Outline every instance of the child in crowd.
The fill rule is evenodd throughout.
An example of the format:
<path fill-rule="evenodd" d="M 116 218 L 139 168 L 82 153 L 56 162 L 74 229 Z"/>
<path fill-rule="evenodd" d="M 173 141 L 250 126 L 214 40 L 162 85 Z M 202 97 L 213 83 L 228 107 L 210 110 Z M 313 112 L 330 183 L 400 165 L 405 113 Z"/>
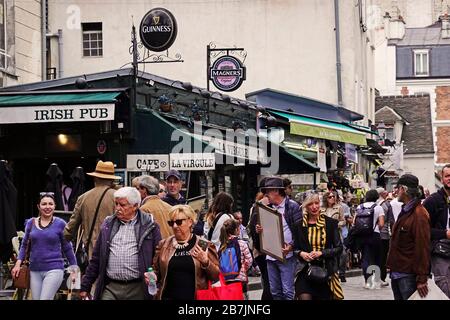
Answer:
<path fill-rule="evenodd" d="M 238 281 L 242 282 L 243 292 L 245 299 L 248 300 L 247 289 L 248 278 L 247 273 L 248 269 L 251 267 L 253 260 L 250 251 L 246 242 L 238 238 L 240 230 L 238 221 L 234 219 L 227 219 L 224 223 L 221 229 L 220 237 L 219 262 L 220 271 L 223 275 L 226 282 L 233 282 Z"/>

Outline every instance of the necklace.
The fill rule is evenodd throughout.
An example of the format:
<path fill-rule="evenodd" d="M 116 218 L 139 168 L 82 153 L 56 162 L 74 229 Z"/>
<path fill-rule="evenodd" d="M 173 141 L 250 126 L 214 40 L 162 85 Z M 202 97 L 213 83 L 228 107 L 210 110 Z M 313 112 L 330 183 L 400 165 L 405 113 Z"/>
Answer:
<path fill-rule="evenodd" d="M 193 234 L 191 234 L 190 238 L 186 240 L 181 242 L 176 240 L 175 237 L 173 244 L 175 248 L 180 250 L 183 249 L 184 249 L 189 246 L 189 242 L 192 238 Z"/>
<path fill-rule="evenodd" d="M 50 227 L 53 222 L 54 218 L 53 220 L 53 216 L 49 223 L 45 226 L 44 227 L 41 223 L 41 217 L 39 217 L 38 220 L 38 224 L 41 229 L 45 229 L 49 227 Z"/>

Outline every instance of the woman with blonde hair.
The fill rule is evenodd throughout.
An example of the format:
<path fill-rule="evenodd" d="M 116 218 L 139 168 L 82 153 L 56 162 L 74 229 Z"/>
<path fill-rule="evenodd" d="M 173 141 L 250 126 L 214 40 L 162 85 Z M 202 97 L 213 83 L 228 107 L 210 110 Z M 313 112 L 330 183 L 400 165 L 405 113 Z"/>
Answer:
<path fill-rule="evenodd" d="M 208 281 L 216 282 L 219 277 L 219 268 L 217 251 L 212 243 L 198 237 L 192 231 L 196 221 L 197 215 L 189 205 L 176 205 L 170 210 L 168 224 L 173 230 L 173 235 L 160 241 L 156 249 L 156 253 L 153 262 L 154 271 L 157 277 L 158 291 L 156 295 L 156 299 L 170 300 L 194 300 L 196 291 L 200 289 L 208 289 Z M 145 280 L 148 285 L 149 279 L 146 274 Z"/>
<path fill-rule="evenodd" d="M 337 272 L 338 269 L 337 258 L 341 253 L 343 248 L 338 229 L 338 221 L 328 217 L 324 214 L 320 212 L 320 204 L 319 195 L 311 192 L 306 198 L 302 204 L 303 212 L 303 220 L 295 226 L 294 239 L 294 254 L 299 258 L 299 263 L 297 268 L 295 286 L 297 300 L 320 300 L 343 299 L 343 293 Z M 324 274 L 323 278 L 314 277 L 308 272 L 311 268 L 320 268 Z"/>

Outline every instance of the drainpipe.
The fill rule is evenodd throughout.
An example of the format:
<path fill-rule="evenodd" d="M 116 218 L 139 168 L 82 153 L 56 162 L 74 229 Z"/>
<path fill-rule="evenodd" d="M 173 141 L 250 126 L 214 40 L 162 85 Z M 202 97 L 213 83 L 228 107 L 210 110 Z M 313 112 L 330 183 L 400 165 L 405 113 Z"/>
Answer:
<path fill-rule="evenodd" d="M 63 78 L 64 73 L 63 72 L 63 48 L 62 33 L 62 29 L 58 29 L 58 76 L 59 78 Z"/>
<path fill-rule="evenodd" d="M 47 32 L 46 27 L 47 23 L 46 16 L 46 4 L 47 0 L 41 0 L 41 17 L 42 15 L 41 24 L 42 22 L 41 29 L 41 71 L 42 81 L 43 81 L 47 80 L 47 69 L 46 38 L 46 34 Z"/>
<path fill-rule="evenodd" d="M 334 0 L 335 18 L 335 31 L 336 37 L 335 35 L 336 43 L 336 55 L 337 87 L 338 101 L 338 105 L 342 106 L 343 105 L 342 96 L 342 86 L 341 71 L 340 50 L 340 39 L 339 18 L 339 0 Z"/>
<path fill-rule="evenodd" d="M 46 34 L 46 37 L 49 38 L 56 37 L 58 40 L 58 78 L 62 78 L 63 76 L 63 50 L 62 33 L 62 29 L 58 29 L 58 32 L 53 34 Z"/>

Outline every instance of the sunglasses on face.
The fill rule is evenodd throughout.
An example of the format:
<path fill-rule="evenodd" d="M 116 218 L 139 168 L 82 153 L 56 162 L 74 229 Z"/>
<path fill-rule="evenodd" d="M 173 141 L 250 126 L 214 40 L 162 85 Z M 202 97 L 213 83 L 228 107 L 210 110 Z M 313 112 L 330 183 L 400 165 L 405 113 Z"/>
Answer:
<path fill-rule="evenodd" d="M 328 199 L 335 198 L 335 196 L 328 196 Z"/>
<path fill-rule="evenodd" d="M 174 225 L 175 222 L 177 226 L 181 226 L 183 222 L 184 221 L 188 219 L 177 219 L 172 221 L 167 221 L 168 225 L 171 227 L 175 226 Z"/>
<path fill-rule="evenodd" d="M 166 190 L 162 189 L 161 190 L 160 188 L 159 193 L 166 193 Z"/>
<path fill-rule="evenodd" d="M 39 193 L 40 199 L 41 199 L 45 197 L 50 197 L 54 199 L 54 194 L 55 196 L 54 192 L 41 192 Z"/>

